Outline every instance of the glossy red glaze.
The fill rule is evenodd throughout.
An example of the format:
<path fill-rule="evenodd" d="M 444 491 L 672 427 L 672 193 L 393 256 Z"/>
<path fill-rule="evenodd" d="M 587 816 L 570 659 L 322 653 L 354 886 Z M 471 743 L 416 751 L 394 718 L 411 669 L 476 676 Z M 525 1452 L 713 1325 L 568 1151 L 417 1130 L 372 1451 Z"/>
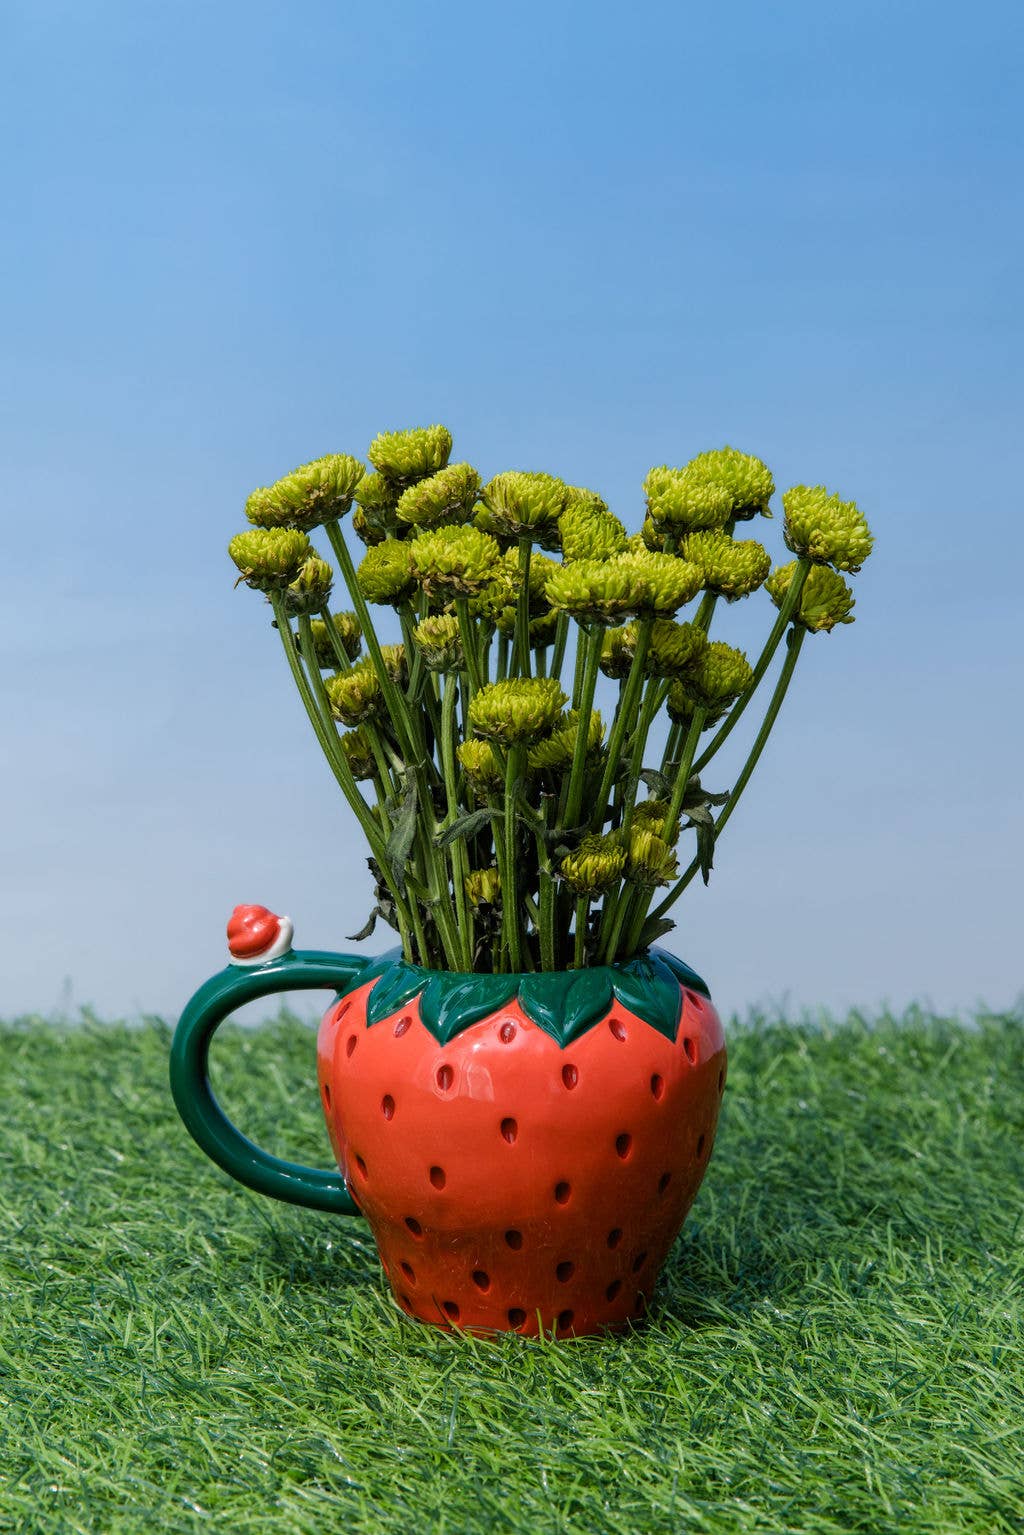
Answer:
<path fill-rule="evenodd" d="M 327 1124 L 339 1165 L 372 1229 L 397 1302 L 410 1316 L 441 1326 L 578 1336 L 622 1325 L 638 1316 L 697 1192 L 712 1149 L 727 1066 L 723 1032 L 713 1004 L 697 992 L 685 991 L 682 1020 L 674 1043 L 616 1003 L 602 1020 L 564 1050 L 512 1002 L 441 1046 L 420 1020 L 416 1000 L 371 1027 L 366 1026 L 367 985 L 348 994 L 323 1017 L 318 1040 L 318 1074 Z"/>
<path fill-rule="evenodd" d="M 236 958 L 252 959 L 271 947 L 277 939 L 280 931 L 280 918 L 265 907 L 257 905 L 240 905 L 235 907 L 227 925 L 228 950 Z"/>

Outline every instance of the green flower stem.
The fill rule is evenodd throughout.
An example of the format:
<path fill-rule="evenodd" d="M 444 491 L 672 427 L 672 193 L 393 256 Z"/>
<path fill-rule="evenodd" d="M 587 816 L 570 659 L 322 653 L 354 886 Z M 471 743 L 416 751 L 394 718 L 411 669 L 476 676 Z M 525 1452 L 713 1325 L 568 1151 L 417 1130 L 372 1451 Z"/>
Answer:
<path fill-rule="evenodd" d="M 587 653 L 587 631 L 582 623 L 577 625 L 574 665 L 574 674 L 571 701 L 571 708 L 577 711 L 581 694 Z"/>
<path fill-rule="evenodd" d="M 602 957 L 600 963 L 611 963 L 603 955 L 614 955 L 619 945 L 619 939 L 630 903 L 631 887 L 625 879 L 620 885 L 613 898 L 606 898 L 599 938 L 599 952 Z"/>
<path fill-rule="evenodd" d="M 496 680 L 504 680 L 508 679 L 509 657 L 509 643 L 508 636 L 499 631 L 497 640 L 496 663 Z"/>
<path fill-rule="evenodd" d="M 629 771 L 624 793 L 622 827 L 627 834 L 631 825 L 639 783 L 639 775 L 643 768 L 643 758 L 649 735 L 659 703 L 657 680 L 652 678 L 643 699 L 638 721 L 632 739 L 632 748 Z"/>
<path fill-rule="evenodd" d="M 333 747 L 298 655 L 293 634 L 282 601 L 272 595 L 271 599 L 282 644 L 292 676 L 318 740 L 337 781 L 361 826 L 398 910 L 407 913 L 406 904 L 387 878 L 386 842 L 381 828 L 363 799 L 343 753 Z M 332 723 L 331 727 L 336 743 L 338 733 Z"/>
<path fill-rule="evenodd" d="M 642 620 L 639 626 L 636 649 L 609 738 L 604 772 L 595 803 L 590 829 L 597 831 L 602 826 L 604 814 L 618 771 L 627 721 L 633 715 L 643 684 L 653 620 Z"/>
<path fill-rule="evenodd" d="M 457 790 L 455 710 L 458 682 L 456 674 L 449 674 L 445 676 L 442 710 L 442 725 L 440 739 L 448 813 L 443 824 L 446 828 L 459 813 L 459 798 Z M 451 862 L 458 930 L 461 940 L 461 963 L 464 970 L 471 971 L 474 942 L 472 914 L 465 894 L 465 879 L 468 872 L 468 861 L 465 840 L 459 839 L 450 845 L 449 853 Z"/>
<path fill-rule="evenodd" d="M 324 525 L 327 535 L 349 592 L 374 670 L 401 749 L 409 762 L 415 762 L 425 755 L 419 719 L 392 680 L 385 664 L 378 639 L 365 601 L 359 588 L 353 563 L 339 523 L 335 520 Z"/>
<path fill-rule="evenodd" d="M 730 817 L 758 761 L 787 691 L 806 632 L 802 627 L 793 627 L 787 640 L 788 654 L 769 704 L 764 720 L 742 770 L 716 822 L 715 832 L 716 840 Z M 695 858 L 685 872 L 651 914 L 655 918 L 662 916 L 682 893 L 699 869 L 699 860 Z"/>
<path fill-rule="evenodd" d="M 584 789 L 586 760 L 589 738 L 589 727 L 603 641 L 603 629 L 595 623 L 588 632 L 580 628 L 580 648 L 584 653 L 583 672 L 578 699 L 573 705 L 580 710 L 570 773 L 565 790 L 564 808 L 560 817 L 562 826 L 568 829 L 576 827 L 581 809 Z"/>
<path fill-rule="evenodd" d="M 473 624 L 469 609 L 468 597 L 460 597 L 455 600 L 455 605 L 469 686 L 469 703 L 483 685 L 483 680 Z"/>
<path fill-rule="evenodd" d="M 529 678 L 531 674 L 529 625 L 530 621 L 530 592 L 529 581 L 531 557 L 531 539 L 521 537 L 518 545 L 519 567 L 519 581 L 513 650 L 513 668 L 517 676 Z"/>
<path fill-rule="evenodd" d="M 706 709 L 696 709 L 693 715 L 683 748 L 681 758 L 677 769 L 673 791 L 669 804 L 666 820 L 670 825 L 680 816 L 687 787 L 691 774 L 693 760 L 704 724 Z"/>
<path fill-rule="evenodd" d="M 548 672 L 549 676 L 560 680 L 568 636 L 569 618 L 567 614 L 561 613 L 557 619 L 554 642 L 550 666 Z"/>
<path fill-rule="evenodd" d="M 585 947 L 586 939 L 586 930 L 590 901 L 587 896 L 582 895 L 577 898 L 575 905 L 573 969 L 584 969 L 586 961 Z"/>
<path fill-rule="evenodd" d="M 664 776 L 675 759 L 682 743 L 682 728 L 677 722 L 671 722 L 662 759 L 660 770 Z"/>
<path fill-rule="evenodd" d="M 754 669 L 751 684 L 737 700 L 701 755 L 694 764 L 694 771 L 699 773 L 717 752 L 741 717 L 769 667 L 793 614 L 797 609 L 804 584 L 811 567 L 811 560 L 801 559 L 791 582 L 776 620 Z"/>
<path fill-rule="evenodd" d="M 335 670 L 338 674 L 345 675 L 351 671 L 352 665 L 333 623 L 328 609 L 326 605 L 320 611 L 319 617 L 325 626 L 330 644 L 335 656 L 336 664 Z"/>
<path fill-rule="evenodd" d="M 526 750 L 521 744 L 514 744 L 508 754 L 505 779 L 503 837 L 506 874 L 502 876 L 503 901 L 502 906 L 504 941 L 509 954 L 510 969 L 514 972 L 523 970 L 521 931 L 518 890 L 518 871 L 515 840 L 515 828 L 516 784 L 522 773 Z"/>
<path fill-rule="evenodd" d="M 714 611 L 718 600 L 717 593 L 705 592 L 693 621 L 695 627 L 703 630 L 706 634 L 709 630 Z"/>
<path fill-rule="evenodd" d="M 539 875 L 539 914 L 538 929 L 542 971 L 553 971 L 557 969 L 555 918 L 556 908 L 556 886 L 545 835 L 548 827 L 550 800 L 545 800 L 543 812 L 543 829 L 537 833 L 537 840 Z"/>

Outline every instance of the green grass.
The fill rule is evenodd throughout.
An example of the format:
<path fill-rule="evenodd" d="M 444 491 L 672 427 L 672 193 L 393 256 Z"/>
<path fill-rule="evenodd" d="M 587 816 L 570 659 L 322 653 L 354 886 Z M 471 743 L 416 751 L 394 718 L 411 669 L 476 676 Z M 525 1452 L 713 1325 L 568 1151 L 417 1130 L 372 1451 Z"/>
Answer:
<path fill-rule="evenodd" d="M 0 1531 L 23 1532 L 354 1532 L 642 1532 L 1019 1532 L 1024 1524 L 1024 1020 L 982 1019 L 974 1027 L 914 1015 L 897 1022 L 733 1030 L 729 1082 L 714 1161 L 643 1328 L 610 1340 L 565 1343 L 469 1340 L 407 1322 L 389 1301 L 366 1227 L 270 1203 L 233 1185 L 191 1145 L 173 1112 L 164 1077 L 169 1034 L 163 1027 L 13 1025 L 0 1031 L 0 1298 Z M 309 1028 L 289 1020 L 251 1033 L 227 1030 L 216 1046 L 218 1090 L 249 1132 L 284 1154 L 325 1161 Z"/>

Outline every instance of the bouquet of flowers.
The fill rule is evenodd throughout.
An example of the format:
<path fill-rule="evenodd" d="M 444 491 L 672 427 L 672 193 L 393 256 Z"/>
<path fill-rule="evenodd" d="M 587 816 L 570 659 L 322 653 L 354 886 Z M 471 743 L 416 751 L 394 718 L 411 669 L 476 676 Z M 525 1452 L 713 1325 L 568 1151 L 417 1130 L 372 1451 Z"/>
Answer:
<path fill-rule="evenodd" d="M 762 460 L 729 447 L 700 454 L 681 468 L 655 467 L 646 476 L 643 526 L 632 535 L 597 493 L 543 472 L 501 471 L 485 482 L 469 463 L 451 463 L 452 435 L 438 425 L 378 435 L 367 450 L 372 469 L 346 453 L 323 456 L 250 495 L 244 508 L 251 527 L 229 543 L 240 581 L 266 594 L 294 682 L 322 751 L 367 840 L 377 900 L 361 939 L 382 919 L 399 932 L 405 960 L 431 969 L 490 973 L 563 970 L 628 960 L 674 926 L 665 914 L 699 872 L 707 882 L 715 846 L 765 746 L 807 635 L 852 622 L 853 594 L 843 574 L 858 571 L 874 542 L 860 509 L 822 487 L 796 486 L 782 494 L 784 542 L 794 558 L 776 567 L 758 540 L 735 536 L 739 524 L 772 517 L 773 476 Z M 780 649 L 784 656 L 745 764 L 726 793 L 706 791 L 700 777 L 747 710 Z M 777 612 L 757 661 L 711 634 L 716 614 L 764 586 Z M 310 542 L 317 528 L 326 535 L 352 607 L 332 612 L 333 569 Z M 348 514 L 365 551 L 356 563 L 341 526 Z M 615 684 L 613 707 L 595 708 L 600 674 Z M 391 610 L 392 643 L 377 628 L 370 609 Z"/>

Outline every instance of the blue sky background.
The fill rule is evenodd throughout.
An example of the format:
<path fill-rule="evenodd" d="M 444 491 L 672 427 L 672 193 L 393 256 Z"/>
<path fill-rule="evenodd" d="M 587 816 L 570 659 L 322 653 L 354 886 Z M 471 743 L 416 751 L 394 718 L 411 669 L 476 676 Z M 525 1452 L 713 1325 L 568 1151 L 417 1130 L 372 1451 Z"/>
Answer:
<path fill-rule="evenodd" d="M 258 597 L 233 585 L 225 550 L 248 490 L 325 451 L 363 452 L 376 431 L 441 420 L 485 476 L 507 467 L 542 468 L 596 487 L 637 527 L 645 469 L 727 441 L 768 458 L 780 485 L 821 481 L 862 503 L 878 537 L 858 584 L 857 624 L 809 641 L 778 731 L 720 846 L 711 888 L 686 892 L 672 946 L 707 976 L 724 1011 L 756 1004 L 1006 1006 L 1022 994 L 1021 968 L 1021 131 L 1022 11 L 1008 4 L 557 5 L 65 4 L 21 0 L 0 10 L 2 169 L 3 720 L 2 1013 L 90 1003 L 105 1014 L 177 1010 L 222 956 L 224 918 L 243 899 L 292 913 L 300 945 L 342 947 L 370 905 L 360 840 L 303 720 Z M 752 646 L 770 618 L 764 594 L 727 610 L 721 634 Z M 759 530 L 781 555 L 780 519 Z"/>

